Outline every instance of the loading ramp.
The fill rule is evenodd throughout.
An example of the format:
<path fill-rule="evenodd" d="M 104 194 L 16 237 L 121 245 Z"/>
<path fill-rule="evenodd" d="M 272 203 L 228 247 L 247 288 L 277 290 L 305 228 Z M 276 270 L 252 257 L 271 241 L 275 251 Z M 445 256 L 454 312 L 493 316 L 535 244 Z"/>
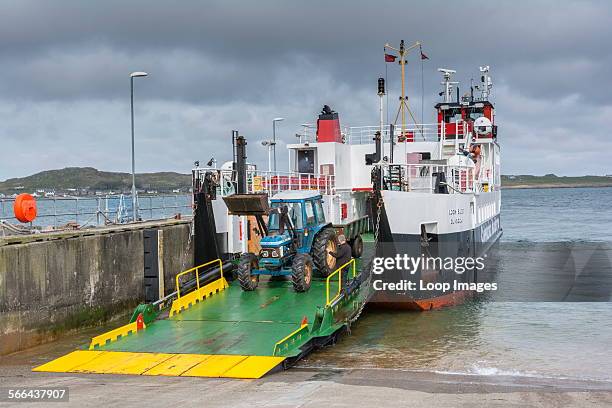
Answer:
<path fill-rule="evenodd" d="M 361 260 L 351 261 L 342 273 L 340 268 L 327 278 L 314 279 L 310 290 L 303 293 L 295 293 L 290 282 L 274 280 L 262 281 L 257 290 L 244 292 L 237 282 L 227 282 L 221 269 L 221 277 L 203 286 L 198 285 L 190 292 L 181 294 L 173 301 L 167 317 L 162 318 L 148 305 L 140 305 L 130 323 L 93 338 L 89 345 L 35 368 L 34 371 L 53 372 L 179 376 L 244 378 L 259 378 L 267 373 L 287 368 L 317 347 L 332 343 L 358 316 L 369 296 L 369 268 L 363 260 L 370 259 L 373 248 L 372 237 L 366 237 L 366 250 Z M 349 284 L 339 288 L 343 273 L 349 273 Z"/>

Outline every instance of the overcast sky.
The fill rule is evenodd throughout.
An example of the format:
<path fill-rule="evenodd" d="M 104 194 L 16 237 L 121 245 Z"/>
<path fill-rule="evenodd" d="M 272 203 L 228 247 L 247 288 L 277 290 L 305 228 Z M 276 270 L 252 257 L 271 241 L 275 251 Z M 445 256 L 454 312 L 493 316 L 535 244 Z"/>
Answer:
<path fill-rule="evenodd" d="M 231 157 L 231 129 L 237 129 L 248 139 L 249 159 L 267 168 L 267 154 L 259 142 L 271 136 L 272 117 L 285 117 L 276 134 L 284 143 L 293 142 L 300 123 L 313 122 L 324 103 L 339 111 L 342 126 L 376 125 L 377 118 L 376 79 L 384 73 L 383 44 L 422 41 L 424 52 L 431 58 L 424 63 L 425 122 L 433 122 L 433 104 L 438 101 L 439 81 L 438 67 L 455 68 L 464 93 L 471 78 L 478 78 L 478 65 L 490 65 L 494 82 L 493 99 L 496 105 L 504 174 L 544 174 L 575 175 L 612 173 L 612 138 L 610 118 L 612 110 L 612 2 L 530 1 L 487 2 L 334 1 L 96 1 L 53 1 L 1 0 L 0 9 L 0 179 L 29 175 L 42 170 L 72 166 L 90 166 L 109 171 L 130 171 L 129 73 L 140 69 L 151 75 L 136 81 L 136 140 L 137 172 L 166 171 L 189 172 L 194 160 L 208 161 L 213 155 L 221 162 Z M 414 111 L 420 116 L 421 83 L 420 64 L 414 53 L 409 60 L 408 89 Z M 388 64 L 392 103 L 396 102 L 399 80 L 397 64 Z M 279 146 L 279 167 L 286 167 L 285 146 Z"/>

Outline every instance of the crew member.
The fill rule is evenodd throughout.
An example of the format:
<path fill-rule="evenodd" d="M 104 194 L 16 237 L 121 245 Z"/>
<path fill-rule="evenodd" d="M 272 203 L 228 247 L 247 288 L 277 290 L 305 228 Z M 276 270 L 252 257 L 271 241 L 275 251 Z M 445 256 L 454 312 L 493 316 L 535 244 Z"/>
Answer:
<path fill-rule="evenodd" d="M 337 240 L 338 246 L 336 252 L 329 252 L 329 254 L 336 258 L 336 265 L 339 267 L 344 265 L 348 263 L 352 258 L 352 253 L 351 248 L 348 244 L 345 235 L 339 234 Z M 347 264 L 340 273 L 343 275 L 343 285 L 345 288 L 348 281 L 348 277 L 350 268 Z"/>
<path fill-rule="evenodd" d="M 478 180 L 479 178 L 480 171 L 481 165 L 481 149 L 480 145 L 477 144 L 473 144 L 470 148 L 470 155 L 475 164 L 475 179 Z"/>

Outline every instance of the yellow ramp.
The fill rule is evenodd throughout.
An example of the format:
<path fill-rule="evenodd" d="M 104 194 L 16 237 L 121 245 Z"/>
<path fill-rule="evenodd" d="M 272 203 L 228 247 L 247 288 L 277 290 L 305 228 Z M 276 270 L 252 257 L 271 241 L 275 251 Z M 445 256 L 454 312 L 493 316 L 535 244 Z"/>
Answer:
<path fill-rule="evenodd" d="M 280 365 L 286 359 L 282 357 L 231 355 L 177 354 L 159 353 L 152 353 L 78 350 L 33 369 L 33 371 L 46 372 L 117 374 L 201 377 L 244 378 L 260 378 Z"/>
<path fill-rule="evenodd" d="M 283 362 L 285 358 L 283 357 L 257 356 L 248 356 L 247 358 L 223 373 L 222 377 L 233 378 L 260 378 Z"/>
<path fill-rule="evenodd" d="M 77 350 L 37 367 L 33 369 L 33 371 L 46 372 L 71 372 L 76 367 L 85 363 L 89 362 L 102 354 L 107 352 L 97 351 L 91 351 Z"/>
<path fill-rule="evenodd" d="M 143 375 L 158 376 L 179 376 L 190 369 L 208 359 L 212 356 L 208 355 L 189 354 L 175 354 L 169 359 L 144 372 Z"/>

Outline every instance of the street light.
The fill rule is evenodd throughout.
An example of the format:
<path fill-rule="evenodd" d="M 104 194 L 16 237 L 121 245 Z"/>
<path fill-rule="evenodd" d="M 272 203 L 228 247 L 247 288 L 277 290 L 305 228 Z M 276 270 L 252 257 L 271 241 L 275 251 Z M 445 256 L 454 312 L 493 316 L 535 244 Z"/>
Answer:
<path fill-rule="evenodd" d="M 272 163 L 271 156 L 272 148 L 274 145 L 272 141 L 268 140 L 265 140 L 261 142 L 262 146 L 267 146 L 268 154 L 268 172 L 270 173 L 272 170 Z"/>
<path fill-rule="evenodd" d="M 132 170 L 132 191 L 133 221 L 135 222 L 138 220 L 137 207 L 136 191 L 135 180 L 135 158 L 134 127 L 134 78 L 139 77 L 146 77 L 148 74 L 145 72 L 137 72 L 139 71 L 130 73 L 130 81 L 131 103 L 131 148 Z"/>
<path fill-rule="evenodd" d="M 277 171 L 276 162 L 276 122 L 279 122 L 284 120 L 284 118 L 277 117 L 279 118 L 273 118 L 273 137 L 272 141 L 273 157 L 273 162 L 274 164 L 273 169 L 275 173 Z"/>

